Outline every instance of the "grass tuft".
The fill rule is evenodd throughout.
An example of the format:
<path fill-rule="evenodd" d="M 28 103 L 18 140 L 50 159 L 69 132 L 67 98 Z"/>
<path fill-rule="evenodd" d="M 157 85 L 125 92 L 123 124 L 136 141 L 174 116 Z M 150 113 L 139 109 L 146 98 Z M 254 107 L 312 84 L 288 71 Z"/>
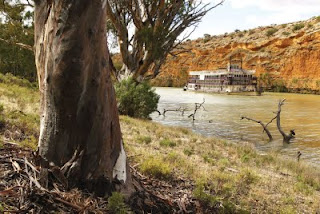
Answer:
<path fill-rule="evenodd" d="M 125 214 L 129 212 L 129 208 L 127 206 L 124 202 L 124 198 L 122 194 L 118 192 L 112 192 L 112 195 L 108 198 L 108 202 L 107 207 L 110 212 L 114 214 Z"/>
<path fill-rule="evenodd" d="M 139 144 L 150 144 L 152 141 L 151 137 L 147 136 L 138 136 L 136 140 Z"/>
<path fill-rule="evenodd" d="M 164 139 L 159 142 L 160 146 L 165 147 L 175 147 L 177 145 L 176 142 L 173 141 L 169 139 Z"/>
<path fill-rule="evenodd" d="M 185 148 L 183 152 L 185 155 L 190 156 L 194 154 L 194 153 L 193 149 L 191 149 Z"/>
<path fill-rule="evenodd" d="M 170 164 L 163 161 L 165 160 L 158 158 L 151 157 L 143 161 L 143 162 L 140 166 L 140 170 L 145 174 L 150 175 L 156 178 L 161 179 L 168 179 L 172 177 L 172 172 L 173 170 Z"/>

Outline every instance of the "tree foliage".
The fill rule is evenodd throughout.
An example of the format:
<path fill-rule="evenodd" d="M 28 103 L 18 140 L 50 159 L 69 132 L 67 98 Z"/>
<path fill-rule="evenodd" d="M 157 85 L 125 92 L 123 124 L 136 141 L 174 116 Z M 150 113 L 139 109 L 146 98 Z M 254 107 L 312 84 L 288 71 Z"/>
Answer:
<path fill-rule="evenodd" d="M 116 94 L 118 103 L 118 109 L 120 114 L 127 115 L 132 117 L 141 118 L 148 118 L 151 113 L 157 110 L 157 107 L 160 96 L 155 93 L 155 92 L 147 82 L 143 82 L 138 84 L 131 78 L 127 78 L 129 79 L 123 80 L 115 85 Z"/>
<path fill-rule="evenodd" d="M 0 4 L 0 65 L 0 73 L 9 73 L 26 78 L 29 80 L 34 81 L 36 80 L 36 71 L 32 49 L 34 41 L 33 13 L 31 9 L 32 5 L 31 3 L 20 1 L 22 0 L 9 1 L 11 0 L 3 0 Z"/>
<path fill-rule="evenodd" d="M 180 40 L 176 39 L 188 28 L 196 25 L 207 12 L 221 4 L 225 0 L 221 0 L 217 5 L 206 4 L 199 0 L 178 0 L 174 1 L 168 0 L 161 0 L 157 1 L 151 0 L 107 0 L 107 15 L 109 19 L 109 29 L 116 34 L 121 56 L 123 61 L 123 67 L 116 75 L 121 78 L 130 76 L 139 81 L 145 78 L 152 78 L 158 75 L 160 67 L 164 62 L 168 54 L 191 34 L 186 34 Z"/>

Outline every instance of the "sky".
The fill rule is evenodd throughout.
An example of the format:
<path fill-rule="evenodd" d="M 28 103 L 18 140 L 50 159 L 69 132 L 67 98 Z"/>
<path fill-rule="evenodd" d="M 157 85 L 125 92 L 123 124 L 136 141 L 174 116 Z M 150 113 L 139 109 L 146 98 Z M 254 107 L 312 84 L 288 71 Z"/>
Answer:
<path fill-rule="evenodd" d="M 281 24 L 304 20 L 308 19 L 315 16 L 320 16 L 320 0 L 225 0 L 224 5 L 219 6 L 208 13 L 202 20 L 198 27 L 189 38 L 194 39 L 201 37 L 205 34 L 216 35 L 223 34 L 226 32 L 233 32 L 237 29 L 242 30 L 246 30 L 258 27 L 259 26 L 265 26 L 273 24 Z M 205 2 L 213 4 L 219 0 L 204 0 Z"/>

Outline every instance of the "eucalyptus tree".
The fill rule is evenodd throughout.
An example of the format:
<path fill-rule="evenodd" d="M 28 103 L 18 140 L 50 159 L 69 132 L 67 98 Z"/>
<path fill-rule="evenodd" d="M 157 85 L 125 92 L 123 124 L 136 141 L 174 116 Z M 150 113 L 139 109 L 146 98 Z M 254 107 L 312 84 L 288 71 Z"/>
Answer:
<path fill-rule="evenodd" d="M 32 49 L 33 43 L 33 21 L 32 23 L 33 15 L 32 8 L 33 6 L 31 2 L 24 2 L 21 0 L 2 0 L 0 3 L 0 73 L 10 73 L 24 77 L 30 80 L 35 81 L 36 74 L 34 61 L 34 57 Z"/>
<path fill-rule="evenodd" d="M 197 25 L 201 20 L 201 18 L 211 10 L 224 2 L 224 0 L 219 1 L 217 4 L 205 3 L 200 0 L 160 0 L 156 1 L 152 0 L 106 0 L 107 14 L 112 30 L 116 35 L 121 56 L 123 63 L 121 70 L 117 72 L 116 76 L 121 79 L 132 75 L 136 80 L 140 81 L 145 78 L 152 78 L 158 75 L 161 66 L 164 62 L 168 54 L 190 35 L 190 33 L 183 34 L 187 28 Z"/>
<path fill-rule="evenodd" d="M 41 165 L 44 169 L 50 165 L 58 166 L 72 185 L 78 186 L 84 183 L 99 189 L 112 190 L 101 184 L 109 184 L 119 180 L 125 188 L 130 188 L 130 176 L 127 165 L 120 129 L 118 113 L 115 99 L 115 95 L 110 76 L 110 69 L 107 61 L 109 57 L 106 38 L 106 0 L 79 0 L 75 1 L 55 0 L 35 0 L 35 57 L 41 97 L 41 109 L 39 147 L 39 154 L 41 158 Z"/>

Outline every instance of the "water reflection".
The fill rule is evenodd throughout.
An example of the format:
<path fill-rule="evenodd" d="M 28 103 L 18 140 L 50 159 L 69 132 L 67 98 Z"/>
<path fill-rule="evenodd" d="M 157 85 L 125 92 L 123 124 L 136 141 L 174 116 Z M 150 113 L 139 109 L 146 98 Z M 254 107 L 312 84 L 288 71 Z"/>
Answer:
<path fill-rule="evenodd" d="M 182 116 L 177 112 L 167 112 L 166 117 L 160 116 L 156 113 L 152 114 L 152 119 L 166 125 L 181 126 L 189 128 L 198 133 L 208 136 L 214 136 L 235 141 L 248 141 L 254 143 L 261 151 L 277 150 L 284 154 L 296 157 L 297 151 L 302 151 L 301 160 L 306 159 L 313 163 L 320 163 L 320 96 L 314 95 L 287 94 L 281 93 L 266 93 L 262 96 L 242 96 L 236 95 L 214 94 L 197 93 L 175 88 L 156 88 L 156 92 L 161 96 L 158 108 L 161 112 L 164 109 L 175 109 L 181 106 L 193 111 L 195 102 L 201 103 L 205 98 L 205 105 L 206 111 L 200 109 L 196 115 L 196 120 L 193 124 L 191 119 L 187 116 L 193 112 L 189 111 Z M 295 129 L 296 137 L 292 144 L 283 147 L 282 138 L 277 130 L 275 122 L 269 125 L 269 129 L 275 140 L 269 144 L 267 135 L 262 132 L 262 127 L 258 124 L 251 121 L 240 120 L 241 115 L 261 120 L 266 123 L 274 117 L 274 113 L 277 109 L 278 100 L 286 98 L 285 104 L 282 108 L 281 120 L 282 126 L 286 133 L 291 129 Z"/>

